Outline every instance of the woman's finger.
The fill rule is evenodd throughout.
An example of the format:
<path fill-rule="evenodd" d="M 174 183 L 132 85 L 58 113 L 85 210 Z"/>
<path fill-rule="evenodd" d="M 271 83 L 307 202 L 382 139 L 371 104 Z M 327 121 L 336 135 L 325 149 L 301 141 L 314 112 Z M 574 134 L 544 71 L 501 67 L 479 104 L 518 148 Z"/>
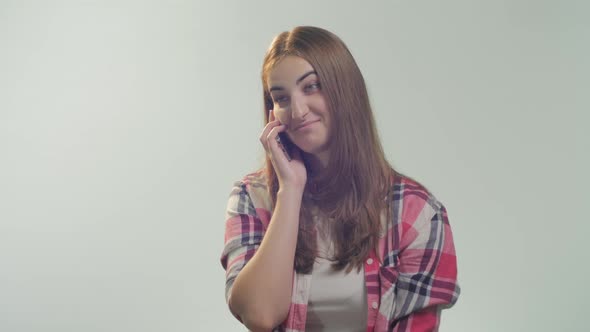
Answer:
<path fill-rule="evenodd" d="M 286 126 L 282 125 L 278 127 L 275 127 L 269 134 L 267 138 L 268 151 L 267 152 L 271 160 L 276 167 L 287 167 L 292 160 L 291 155 L 287 151 L 285 147 L 279 140 L 279 133 L 286 131 Z"/>
<path fill-rule="evenodd" d="M 271 129 L 266 137 L 266 144 L 270 149 L 273 152 L 277 153 L 280 149 L 279 143 L 277 139 L 280 132 L 282 132 L 286 130 L 286 126 L 284 125 L 280 125 L 276 126 Z"/>
<path fill-rule="evenodd" d="M 267 146 L 267 138 L 269 134 L 272 129 L 281 125 L 279 121 L 274 121 L 267 123 L 259 137 L 259 140 L 265 148 L 266 150 Z"/>

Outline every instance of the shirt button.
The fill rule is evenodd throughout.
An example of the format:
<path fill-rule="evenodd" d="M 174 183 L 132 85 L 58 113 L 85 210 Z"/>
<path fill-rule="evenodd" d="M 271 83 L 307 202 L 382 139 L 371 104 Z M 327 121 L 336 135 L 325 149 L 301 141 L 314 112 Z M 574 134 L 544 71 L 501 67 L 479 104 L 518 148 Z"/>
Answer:
<path fill-rule="evenodd" d="M 372 302 L 372 305 L 371 305 L 373 309 L 377 309 L 378 307 L 378 303 L 376 302 Z"/>
<path fill-rule="evenodd" d="M 366 262 L 366 263 L 370 265 L 371 264 L 373 263 L 373 259 L 372 258 L 368 258 Z"/>

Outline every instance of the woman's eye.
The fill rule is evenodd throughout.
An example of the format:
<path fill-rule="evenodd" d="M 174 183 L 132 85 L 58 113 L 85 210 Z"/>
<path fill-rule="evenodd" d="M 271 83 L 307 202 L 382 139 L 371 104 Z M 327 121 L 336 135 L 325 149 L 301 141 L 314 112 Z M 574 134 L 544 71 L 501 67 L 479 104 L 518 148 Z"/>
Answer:
<path fill-rule="evenodd" d="M 320 88 L 320 84 L 318 83 L 314 83 L 307 85 L 306 89 L 307 88 L 309 90 L 313 90 L 318 89 Z"/>
<path fill-rule="evenodd" d="M 285 102 L 287 98 L 283 96 L 278 96 L 280 97 L 276 97 L 274 100 L 275 103 L 280 103 Z"/>

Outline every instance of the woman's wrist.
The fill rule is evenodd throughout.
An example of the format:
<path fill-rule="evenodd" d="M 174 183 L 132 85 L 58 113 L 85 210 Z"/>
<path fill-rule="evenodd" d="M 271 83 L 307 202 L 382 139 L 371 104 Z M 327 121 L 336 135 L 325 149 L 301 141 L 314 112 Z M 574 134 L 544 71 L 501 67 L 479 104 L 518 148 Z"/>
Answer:
<path fill-rule="evenodd" d="M 301 200 L 303 195 L 304 188 L 299 189 L 299 188 L 285 186 L 285 187 L 280 188 L 277 193 L 277 200 L 285 200 L 289 202 L 291 202 L 294 200 Z"/>

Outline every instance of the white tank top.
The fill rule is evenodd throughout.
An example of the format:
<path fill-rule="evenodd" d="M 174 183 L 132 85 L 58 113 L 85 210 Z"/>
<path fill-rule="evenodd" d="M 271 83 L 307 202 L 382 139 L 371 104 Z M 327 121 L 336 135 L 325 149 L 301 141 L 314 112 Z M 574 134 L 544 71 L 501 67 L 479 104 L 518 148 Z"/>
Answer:
<path fill-rule="evenodd" d="M 313 267 L 310 295 L 308 304 L 306 324 L 305 330 L 313 332 L 320 331 L 330 331 L 349 332 L 366 331 L 367 311 L 367 297 L 364 276 L 364 268 L 359 271 L 354 267 L 348 274 L 344 269 L 340 271 L 334 271 L 331 266 L 332 261 L 327 258 L 333 257 L 333 247 L 330 235 L 318 230 L 318 255 Z"/>

